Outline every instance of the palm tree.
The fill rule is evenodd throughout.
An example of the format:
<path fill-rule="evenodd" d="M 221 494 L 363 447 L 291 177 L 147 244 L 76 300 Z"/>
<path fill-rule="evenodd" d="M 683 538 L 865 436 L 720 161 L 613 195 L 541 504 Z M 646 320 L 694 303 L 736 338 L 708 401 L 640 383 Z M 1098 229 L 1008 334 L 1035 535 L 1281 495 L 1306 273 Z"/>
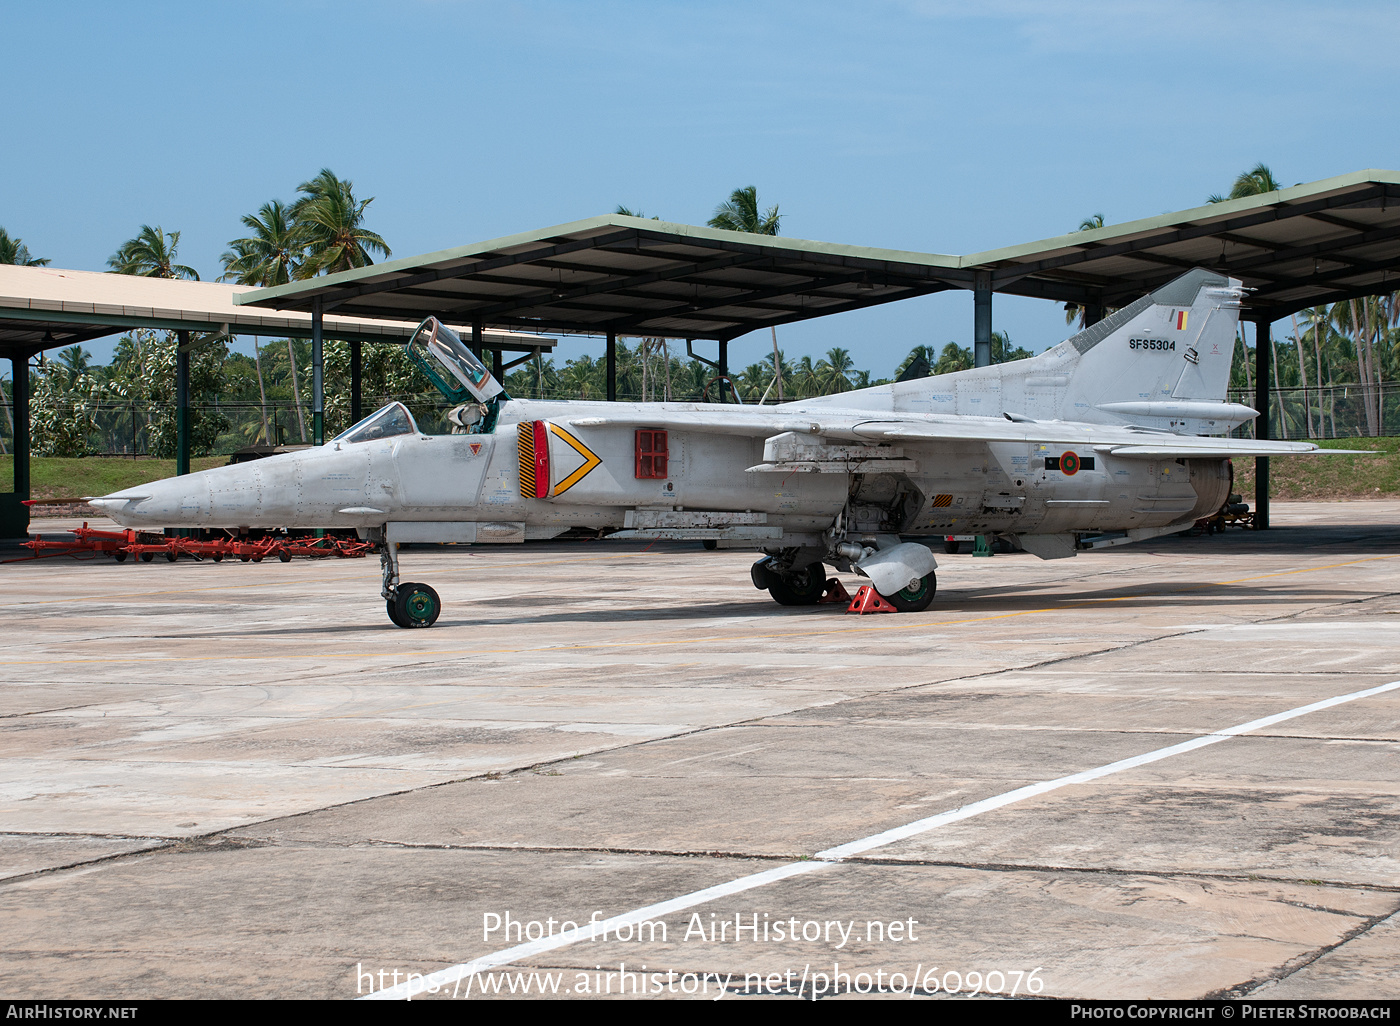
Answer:
<path fill-rule="evenodd" d="M 1226 200 L 1258 195 L 1282 189 L 1281 184 L 1277 182 L 1268 166 L 1261 162 L 1253 168 L 1240 174 L 1236 179 L 1228 196 L 1214 194 L 1208 198 L 1207 203 L 1218 203 Z"/>
<path fill-rule="evenodd" d="M 934 368 L 934 374 L 945 374 L 968 369 L 974 367 L 974 357 L 971 349 L 959 346 L 955 342 L 950 342 L 943 347 L 938 361 Z"/>
<path fill-rule="evenodd" d="M 0 264 L 28 266 L 47 266 L 51 261 L 47 258 L 35 258 L 31 256 L 30 252 L 20 238 L 11 238 L 4 228 L 0 226 Z"/>
<path fill-rule="evenodd" d="M 756 186 L 751 186 L 735 189 L 728 200 L 717 207 L 707 225 L 720 229 L 766 235 L 778 236 L 780 227 L 780 215 L 776 204 L 767 211 L 760 214 Z M 784 401 L 784 383 L 775 325 L 771 328 L 774 357 L 773 362 L 779 402 Z"/>
<path fill-rule="evenodd" d="M 307 245 L 305 228 L 293 218 L 289 209 L 278 199 L 263 205 L 256 215 L 245 215 L 241 220 L 252 234 L 229 242 L 231 249 L 223 254 L 224 272 L 220 280 L 233 280 L 240 284 L 270 287 L 286 284 L 297 276 Z M 262 405 L 261 433 L 268 441 L 272 440 L 258 343 L 254 340 L 254 355 Z M 305 418 L 301 400 L 294 352 L 289 338 L 287 343 L 300 436 L 305 441 Z"/>
<path fill-rule="evenodd" d="M 1074 324 L 1077 318 L 1080 328 L 1085 327 L 1086 309 L 1078 304 L 1070 302 L 1065 304 L 1066 324 Z M 1097 213 L 1083 219 L 1075 232 L 1083 232 L 1103 228 L 1105 224 L 1104 214 Z"/>
<path fill-rule="evenodd" d="M 66 376 L 66 387 L 73 388 L 78 383 L 78 379 L 89 372 L 91 353 L 80 345 L 74 345 L 61 351 L 59 355 L 59 363 Z"/>
<path fill-rule="evenodd" d="M 899 379 L 908 369 L 921 359 L 930 370 L 937 362 L 938 356 L 933 346 L 919 345 L 912 348 L 908 354 L 895 370 L 895 378 Z"/>
<path fill-rule="evenodd" d="M 332 273 L 372 265 L 371 250 L 387 257 L 392 254 L 388 245 L 379 235 L 363 227 L 364 211 L 374 198 L 358 201 L 354 198 L 352 181 L 339 179 L 327 167 L 310 181 L 300 184 L 299 191 L 305 194 L 292 205 L 290 215 L 304 233 L 308 253 L 296 272 L 296 277 L 306 279 L 321 273 Z"/>
<path fill-rule="evenodd" d="M 850 375 L 855 372 L 856 368 L 848 350 L 841 348 L 833 348 L 827 352 L 826 357 L 818 363 L 816 368 L 822 393 L 828 394 L 850 390 Z"/>
<path fill-rule="evenodd" d="M 240 284 L 270 287 L 288 283 L 295 277 L 306 248 L 305 229 L 294 221 L 287 207 L 280 200 L 274 200 L 261 207 L 256 215 L 246 215 L 240 220 L 253 234 L 229 242 L 231 249 L 223 254 L 224 272 L 219 280 L 233 280 Z"/>
<path fill-rule="evenodd" d="M 171 279 L 200 280 L 197 272 L 191 267 L 176 263 L 180 231 L 165 233 L 162 227 L 143 225 L 137 236 L 124 243 L 107 262 L 115 273 L 138 276 L 157 277 Z"/>
<path fill-rule="evenodd" d="M 775 236 L 779 234 L 780 218 L 777 204 L 764 213 L 760 213 L 755 186 L 735 189 L 728 200 L 718 206 L 707 224 L 711 227 L 734 231 Z"/>

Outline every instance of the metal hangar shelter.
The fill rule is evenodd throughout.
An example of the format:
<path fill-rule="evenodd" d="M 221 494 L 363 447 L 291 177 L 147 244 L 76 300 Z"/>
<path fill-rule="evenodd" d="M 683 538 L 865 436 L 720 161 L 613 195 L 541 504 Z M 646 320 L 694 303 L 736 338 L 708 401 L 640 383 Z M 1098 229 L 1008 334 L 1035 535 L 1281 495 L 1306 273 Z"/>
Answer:
<path fill-rule="evenodd" d="M 993 294 L 998 292 L 1079 304 L 1089 323 L 1197 265 L 1228 273 L 1253 290 L 1244 317 L 1255 322 L 1259 340 L 1267 343 L 1271 321 L 1308 307 L 1400 289 L 1400 172 L 1367 170 L 1277 191 L 1034 242 L 962 256 L 879 249 L 725 231 L 614 214 L 238 295 L 235 303 L 311 312 L 313 319 L 331 312 L 414 322 L 430 314 L 473 326 L 478 337 L 487 327 L 607 335 L 608 399 L 616 398 L 615 339 L 621 335 L 717 340 L 719 373 L 727 374 L 727 342 L 748 331 L 953 289 L 974 293 L 974 343 L 978 366 L 990 362 Z M 1256 345 L 1259 437 L 1268 437 L 1269 345 Z M 1267 459 L 1259 460 L 1258 521 L 1267 526 Z"/>
<path fill-rule="evenodd" d="M 29 515 L 22 501 L 29 498 L 29 393 L 28 360 L 37 353 L 136 328 L 173 330 L 181 340 L 177 356 L 177 473 L 189 472 L 188 357 L 192 333 L 242 334 L 319 339 L 312 317 L 302 312 L 235 306 L 235 298 L 253 287 L 213 282 L 198 282 L 41 267 L 0 265 L 0 357 L 10 359 L 13 370 L 15 449 L 13 493 L 0 493 L 0 538 L 25 534 Z M 360 418 L 359 357 L 362 342 L 406 343 L 415 326 L 401 321 L 339 315 L 324 319 L 318 327 L 334 338 L 350 342 L 352 353 L 351 417 Z M 494 330 L 484 335 L 481 346 L 495 353 L 499 365 L 502 352 L 525 353 L 524 360 L 557 344 L 553 338 Z M 313 424 L 316 443 L 321 441 L 323 401 L 320 361 L 313 371 Z"/>

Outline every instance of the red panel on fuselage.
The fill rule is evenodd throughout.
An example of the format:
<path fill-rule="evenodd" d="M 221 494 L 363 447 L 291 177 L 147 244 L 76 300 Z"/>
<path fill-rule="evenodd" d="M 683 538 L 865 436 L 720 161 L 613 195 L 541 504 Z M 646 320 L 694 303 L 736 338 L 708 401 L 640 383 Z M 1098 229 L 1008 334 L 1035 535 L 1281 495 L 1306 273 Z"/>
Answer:
<path fill-rule="evenodd" d="M 551 487 L 550 476 L 547 425 L 545 421 L 533 421 L 535 478 L 535 499 L 549 497 Z"/>

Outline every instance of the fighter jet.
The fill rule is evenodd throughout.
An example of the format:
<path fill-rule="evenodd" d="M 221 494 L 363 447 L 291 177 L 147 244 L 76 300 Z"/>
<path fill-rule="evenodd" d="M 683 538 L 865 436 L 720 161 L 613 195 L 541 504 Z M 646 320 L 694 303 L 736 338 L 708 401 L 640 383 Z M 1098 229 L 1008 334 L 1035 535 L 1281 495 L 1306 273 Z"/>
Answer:
<path fill-rule="evenodd" d="M 1232 485 L 1231 457 L 1315 451 L 1314 444 L 1223 437 L 1258 414 L 1225 398 L 1244 290 L 1237 280 L 1196 268 L 1034 358 L 771 406 L 523 400 L 511 398 L 470 349 L 435 317 L 421 323 L 409 350 L 451 403 L 452 435 L 424 434 L 405 405 L 393 402 L 318 448 L 168 479 L 91 500 L 124 526 L 136 528 L 353 528 L 382 545 L 382 594 L 392 623 L 411 629 L 434 624 L 442 604 L 431 586 L 401 580 L 398 546 L 407 543 L 501 544 L 550 539 L 580 528 L 613 538 L 693 540 L 763 553 L 750 572 L 754 584 L 782 605 L 813 605 L 823 597 L 829 568 L 863 576 L 896 611 L 924 611 L 935 598 L 937 563 L 931 547 L 950 535 L 988 535 L 1046 560 L 1179 531 L 1222 508 Z"/>

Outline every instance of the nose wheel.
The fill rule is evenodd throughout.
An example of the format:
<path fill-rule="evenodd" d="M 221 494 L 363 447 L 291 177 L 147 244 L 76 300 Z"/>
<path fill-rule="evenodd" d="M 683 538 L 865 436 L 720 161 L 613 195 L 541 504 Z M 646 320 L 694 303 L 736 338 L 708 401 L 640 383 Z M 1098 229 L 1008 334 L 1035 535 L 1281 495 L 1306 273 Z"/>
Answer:
<path fill-rule="evenodd" d="M 397 626 L 403 628 L 424 628 L 432 626 L 437 620 L 441 611 L 441 600 L 436 591 L 428 585 L 420 583 L 399 583 L 398 546 L 394 541 L 386 541 L 381 552 L 381 565 L 383 580 L 381 595 L 385 598 L 388 617 Z"/>
<path fill-rule="evenodd" d="M 386 600 L 387 613 L 394 624 L 402 628 L 424 628 L 432 626 L 438 619 L 441 609 L 440 597 L 430 586 L 420 583 L 399 584 L 396 594 Z"/>

